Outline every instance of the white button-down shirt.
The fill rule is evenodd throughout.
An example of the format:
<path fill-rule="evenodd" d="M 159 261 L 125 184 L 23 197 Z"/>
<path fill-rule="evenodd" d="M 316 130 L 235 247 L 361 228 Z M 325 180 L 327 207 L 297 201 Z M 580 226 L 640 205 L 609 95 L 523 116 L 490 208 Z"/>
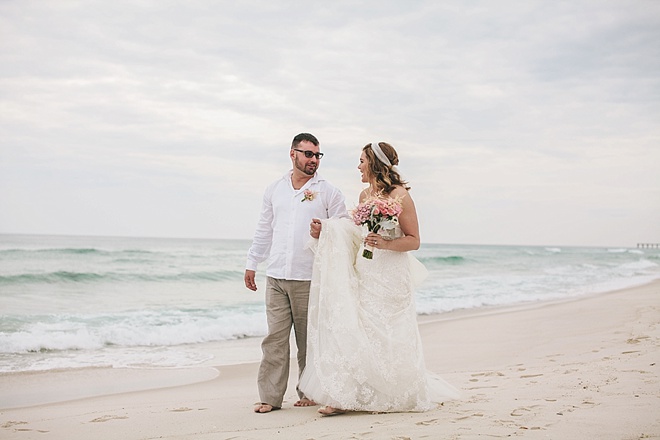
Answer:
<path fill-rule="evenodd" d="M 297 190 L 292 187 L 292 169 L 281 178 L 269 185 L 265 191 L 260 217 L 251 247 L 248 252 L 246 269 L 257 271 L 257 264 L 269 259 L 266 275 L 277 279 L 296 280 L 311 280 L 314 255 L 312 251 L 304 247 L 310 238 L 310 224 L 312 218 L 348 217 L 344 194 L 317 173 L 301 188 Z M 313 192 L 313 200 L 304 200 L 306 189 Z"/>

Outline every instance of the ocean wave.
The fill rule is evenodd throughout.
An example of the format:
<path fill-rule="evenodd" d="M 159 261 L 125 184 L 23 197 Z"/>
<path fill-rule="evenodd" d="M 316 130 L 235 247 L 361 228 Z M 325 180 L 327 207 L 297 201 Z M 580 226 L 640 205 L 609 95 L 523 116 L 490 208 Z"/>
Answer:
<path fill-rule="evenodd" d="M 191 361 L 186 354 L 178 361 L 175 353 L 198 350 L 198 343 L 212 342 L 262 336 L 266 330 L 262 287 L 265 283 L 265 271 L 259 271 L 259 292 L 246 291 L 243 281 L 245 254 L 250 242 L 208 240 L 57 238 L 30 237 L 23 239 L 11 237 L 0 244 L 0 290 L 3 302 L 0 306 L 0 371 L 20 371 L 68 366 L 145 365 L 188 365 Z M 425 245 L 414 253 L 429 270 L 429 276 L 415 293 L 418 313 L 434 313 L 452 310 L 569 297 L 623 288 L 660 278 L 660 249 L 595 248 L 532 246 Z"/>
<path fill-rule="evenodd" d="M 42 274 L 32 274 L 30 273 L 11 275 L 0 276 L 0 285 L 17 284 L 57 283 L 64 282 L 88 282 L 97 281 L 105 278 L 105 275 L 94 273 L 86 273 L 63 271 L 58 271 Z"/>
<path fill-rule="evenodd" d="M 216 271 L 207 271 L 185 272 L 170 274 L 151 274 L 129 273 L 107 272 L 103 273 L 93 272 L 81 272 L 59 271 L 44 273 L 29 273 L 0 276 L 0 285 L 27 284 L 77 283 L 114 282 L 132 282 L 136 281 L 153 282 L 174 282 L 179 281 L 183 282 L 204 281 L 226 281 L 240 279 L 243 277 L 243 272 L 232 270 L 220 270 Z"/>
<path fill-rule="evenodd" d="M 608 248 L 607 251 L 608 252 L 612 254 L 622 254 L 626 253 L 631 254 L 644 255 L 645 253 L 644 251 L 639 249 L 619 248 Z"/>
<path fill-rule="evenodd" d="M 642 270 L 642 271 L 646 269 L 655 268 L 659 266 L 657 263 L 650 261 L 646 259 L 641 259 L 635 262 L 630 262 L 620 265 L 619 268 L 624 269 L 629 269 L 635 271 Z"/>
<path fill-rule="evenodd" d="M 266 331 L 265 315 L 260 308 L 231 310 L 186 310 L 140 311 L 109 315 L 66 315 L 44 316 L 35 322 L 26 322 L 12 330 L 6 329 L 0 333 L 0 353 L 7 354 L 38 353 L 66 351 L 97 350 L 112 347 L 145 347 L 170 346 L 237 339 L 264 335 Z"/>
<path fill-rule="evenodd" d="M 467 261 L 464 257 L 460 256 L 446 256 L 444 257 L 420 257 L 419 259 L 422 263 L 429 264 L 451 264 L 449 265 L 461 264 Z"/>
<path fill-rule="evenodd" d="M 35 249 L 15 248 L 8 249 L 4 249 L 0 250 L 0 255 L 5 254 L 30 253 L 41 254 L 45 253 L 64 254 L 98 254 L 108 252 L 103 250 L 94 248 L 39 248 Z"/>
<path fill-rule="evenodd" d="M 70 257 L 74 258 L 79 256 L 84 257 L 110 257 L 115 256 L 120 259 L 123 256 L 133 260 L 135 255 L 146 256 L 157 254 L 157 252 L 135 249 L 113 250 L 109 250 L 97 248 L 38 248 L 34 249 L 16 248 L 0 249 L 0 259 L 7 258 L 11 259 L 18 258 L 42 258 L 46 257 L 63 258 Z"/>

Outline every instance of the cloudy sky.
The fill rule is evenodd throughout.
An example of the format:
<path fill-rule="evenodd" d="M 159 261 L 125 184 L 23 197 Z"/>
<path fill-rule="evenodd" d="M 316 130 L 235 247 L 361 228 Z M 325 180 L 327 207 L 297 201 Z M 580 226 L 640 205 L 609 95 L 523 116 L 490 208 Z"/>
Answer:
<path fill-rule="evenodd" d="M 293 135 L 305 131 L 316 134 L 325 153 L 320 172 L 342 189 L 351 208 L 362 186 L 357 168 L 361 146 L 373 141 L 390 141 L 397 149 L 419 213 L 423 241 L 439 243 L 635 246 L 637 242 L 660 242 L 660 3 L 656 0 L 583 1 L 395 0 L 313 2 L 268 0 L 240 1 L 146 1 L 0 0 L 0 233 L 20 233 L 220 238 L 251 238 L 256 223 L 264 187 L 289 169 L 288 149 Z"/>

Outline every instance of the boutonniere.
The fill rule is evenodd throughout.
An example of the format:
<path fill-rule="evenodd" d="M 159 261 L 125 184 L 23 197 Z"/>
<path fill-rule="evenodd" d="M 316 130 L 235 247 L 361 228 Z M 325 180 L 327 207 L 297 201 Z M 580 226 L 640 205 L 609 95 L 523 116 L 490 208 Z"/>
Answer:
<path fill-rule="evenodd" d="M 318 194 L 318 192 L 312 191 L 308 189 L 303 192 L 304 196 L 301 201 L 301 202 L 308 201 L 313 201 Z"/>

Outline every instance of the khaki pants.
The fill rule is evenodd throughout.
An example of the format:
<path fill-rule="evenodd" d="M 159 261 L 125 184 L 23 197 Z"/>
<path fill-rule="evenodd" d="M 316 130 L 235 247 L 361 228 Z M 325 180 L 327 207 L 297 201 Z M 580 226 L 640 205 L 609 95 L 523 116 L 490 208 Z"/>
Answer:
<path fill-rule="evenodd" d="M 266 294 L 266 309 L 268 329 L 268 333 L 261 344 L 263 355 L 258 374 L 258 386 L 261 402 L 277 407 L 281 407 L 288 381 L 290 360 L 290 348 L 289 339 L 292 325 L 294 329 L 297 348 L 298 376 L 299 378 L 305 366 L 306 356 L 307 317 L 310 281 L 283 280 L 267 277 Z M 301 392 L 297 390 L 299 397 L 303 397 Z"/>

